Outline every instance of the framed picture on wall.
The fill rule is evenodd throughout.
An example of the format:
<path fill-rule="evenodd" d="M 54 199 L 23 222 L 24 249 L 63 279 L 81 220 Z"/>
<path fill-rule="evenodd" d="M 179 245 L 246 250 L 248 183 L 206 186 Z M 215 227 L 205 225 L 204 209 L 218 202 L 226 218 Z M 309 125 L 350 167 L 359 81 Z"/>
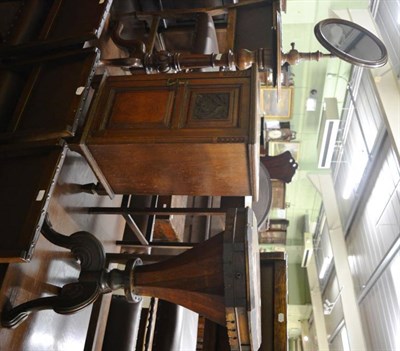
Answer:
<path fill-rule="evenodd" d="M 286 244 L 286 237 L 287 233 L 286 230 L 267 230 L 259 232 L 259 243 L 262 244 Z"/>
<path fill-rule="evenodd" d="M 275 88 L 268 86 L 261 87 L 260 101 L 261 111 L 267 119 L 276 119 L 280 120 L 285 119 L 290 119 L 292 115 L 293 101 L 293 87 L 282 87 L 279 91 Z"/>
<path fill-rule="evenodd" d="M 298 142 L 273 141 L 272 141 L 271 140 L 268 144 L 269 155 L 271 156 L 275 156 L 280 154 L 286 151 L 288 151 L 292 154 L 293 158 L 297 161 L 299 161 L 300 143 Z"/>

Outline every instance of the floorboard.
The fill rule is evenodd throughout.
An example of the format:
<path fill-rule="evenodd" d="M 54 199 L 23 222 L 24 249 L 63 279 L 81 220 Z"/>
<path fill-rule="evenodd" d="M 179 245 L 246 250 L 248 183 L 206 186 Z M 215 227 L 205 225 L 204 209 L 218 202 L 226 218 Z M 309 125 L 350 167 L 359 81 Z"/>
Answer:
<path fill-rule="evenodd" d="M 124 227 L 124 222 L 122 218 L 117 216 L 88 215 L 84 208 L 91 206 L 119 206 L 121 199 L 118 195 L 113 201 L 106 196 L 85 194 L 80 191 L 80 185 L 95 181 L 95 177 L 84 159 L 77 153 L 69 151 L 52 197 L 48 212 L 54 228 L 64 234 L 70 234 L 79 230 L 85 230 L 94 234 L 102 241 L 107 252 L 118 252 L 119 248 L 114 244 L 116 239 L 121 241 Z M 75 281 L 79 274 L 79 265 L 73 258 L 68 250 L 54 246 L 41 236 L 38 241 L 31 262 L 10 264 L 5 272 L 0 297 L 0 307 L 8 298 L 13 306 L 38 297 L 51 295 L 57 292 L 58 288 L 69 282 Z M 0 328 L 0 350 L 27 351 L 63 351 L 75 351 L 84 350 L 88 325 L 92 307 L 90 306 L 75 314 L 71 315 L 59 315 L 52 311 L 43 311 L 33 314 L 17 328 L 11 329 Z"/>

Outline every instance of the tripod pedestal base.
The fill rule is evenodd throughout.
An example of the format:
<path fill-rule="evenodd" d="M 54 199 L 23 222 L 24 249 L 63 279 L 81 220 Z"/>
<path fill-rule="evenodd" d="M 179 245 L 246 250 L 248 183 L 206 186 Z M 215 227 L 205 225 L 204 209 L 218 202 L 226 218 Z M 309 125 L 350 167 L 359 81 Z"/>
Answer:
<path fill-rule="evenodd" d="M 113 291 L 109 285 L 108 273 L 105 269 L 106 257 L 102 244 L 95 236 L 88 232 L 81 231 L 68 236 L 60 234 L 53 229 L 47 216 L 41 230 L 42 234 L 51 242 L 56 245 L 69 249 L 81 265 L 81 271 L 78 282 L 71 283 L 66 285 L 61 288 L 59 295 L 35 299 L 24 303 L 12 308 L 8 302 L 3 308 L 1 320 L 2 327 L 12 328 L 17 326 L 22 322 L 33 312 L 48 309 L 52 309 L 56 312 L 62 314 L 70 314 L 76 312 L 92 303 L 102 294 Z"/>
<path fill-rule="evenodd" d="M 78 232 L 68 236 L 60 234 L 53 230 L 47 219 L 41 231 L 50 242 L 71 250 L 81 265 L 81 271 L 77 282 L 65 285 L 57 296 L 41 298 L 26 302 L 13 308 L 3 308 L 1 324 L 9 328 L 15 327 L 27 318 L 32 312 L 47 309 L 52 309 L 59 314 L 68 314 L 76 312 L 92 303 L 102 294 L 109 293 L 117 289 L 123 288 L 127 299 L 132 302 L 139 302 L 142 296 L 156 297 L 188 308 L 219 324 L 227 327 L 231 350 L 258 349 L 261 343 L 260 292 L 259 257 L 257 224 L 253 213 L 249 208 L 227 210 L 225 231 L 181 254 L 154 264 L 143 265 L 140 259 L 131 258 L 127 262 L 124 270 L 107 270 L 104 249 L 96 237 L 87 232 Z"/>

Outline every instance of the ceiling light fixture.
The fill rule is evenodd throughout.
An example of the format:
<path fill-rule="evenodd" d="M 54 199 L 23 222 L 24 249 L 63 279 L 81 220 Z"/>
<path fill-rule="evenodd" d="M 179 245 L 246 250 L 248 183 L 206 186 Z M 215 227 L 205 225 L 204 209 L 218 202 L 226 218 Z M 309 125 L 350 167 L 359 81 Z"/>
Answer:
<path fill-rule="evenodd" d="M 309 96 L 306 101 L 306 111 L 311 112 L 316 111 L 317 101 L 317 96 L 318 92 L 316 89 L 312 89 L 310 92 Z"/>

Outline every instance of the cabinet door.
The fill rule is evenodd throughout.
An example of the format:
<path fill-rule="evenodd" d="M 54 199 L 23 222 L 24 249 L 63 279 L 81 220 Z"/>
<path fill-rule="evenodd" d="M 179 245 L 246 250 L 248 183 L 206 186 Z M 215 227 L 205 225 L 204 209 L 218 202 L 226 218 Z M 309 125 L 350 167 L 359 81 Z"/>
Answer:
<path fill-rule="evenodd" d="M 249 131 L 250 91 L 249 78 L 243 77 L 234 77 L 214 79 L 191 78 L 189 74 L 187 76 L 176 78 L 161 79 L 144 81 L 139 81 L 110 77 L 100 91 L 94 111 L 92 124 L 90 128 L 89 139 L 95 138 L 97 142 L 103 138 L 109 142 L 132 142 L 136 143 L 154 141 L 182 142 L 187 140 L 203 142 L 244 142 Z"/>
<path fill-rule="evenodd" d="M 249 131 L 250 115 L 250 88 L 249 79 L 236 77 L 238 78 L 225 78 L 217 80 L 213 79 L 196 79 L 188 80 L 180 89 L 180 95 L 179 108 L 176 109 L 178 120 L 176 136 L 185 136 L 190 135 L 195 138 L 199 138 L 210 137 L 212 142 L 245 142 Z"/>
<path fill-rule="evenodd" d="M 170 85 L 168 79 L 143 81 L 144 80 L 122 79 L 132 77 L 109 77 L 100 90 L 91 114 L 91 119 L 89 138 L 96 138 L 98 141 L 104 138 L 108 141 L 114 139 L 119 140 L 119 138 L 151 136 L 157 131 L 168 130 L 172 128 L 174 108 L 177 92 L 176 86 Z"/>

